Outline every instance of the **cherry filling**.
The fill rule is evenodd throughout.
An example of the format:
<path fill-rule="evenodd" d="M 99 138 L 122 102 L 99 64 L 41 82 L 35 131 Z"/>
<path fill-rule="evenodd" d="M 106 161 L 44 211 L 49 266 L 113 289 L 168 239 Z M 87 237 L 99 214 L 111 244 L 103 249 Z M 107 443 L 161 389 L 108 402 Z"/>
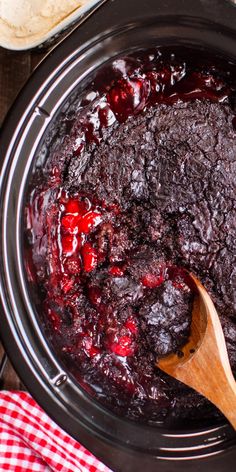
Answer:
<path fill-rule="evenodd" d="M 157 358 L 172 352 L 179 352 L 189 336 L 194 293 L 188 271 L 196 272 L 211 293 L 221 314 L 224 305 L 223 323 L 232 366 L 236 369 L 236 327 L 232 319 L 234 311 L 232 288 L 234 279 L 233 250 L 233 225 L 235 202 L 235 184 L 230 163 L 235 163 L 235 116 L 228 103 L 231 88 L 213 71 L 194 70 L 175 61 L 163 62 L 158 54 L 148 56 L 143 62 L 140 58 L 115 61 L 113 65 L 113 79 L 107 87 L 91 89 L 74 111 L 63 118 L 62 129 L 67 130 L 61 138 L 59 126 L 56 136 L 59 144 L 49 143 L 47 165 L 35 172 L 26 210 L 26 234 L 27 238 L 26 265 L 29 280 L 34 288 L 37 284 L 40 298 L 39 306 L 47 333 L 56 351 L 68 368 L 84 387 L 108 407 L 133 419 L 158 420 L 170 415 L 189 416 L 201 407 L 203 412 L 212 408 L 207 401 L 159 371 L 155 365 Z"/>

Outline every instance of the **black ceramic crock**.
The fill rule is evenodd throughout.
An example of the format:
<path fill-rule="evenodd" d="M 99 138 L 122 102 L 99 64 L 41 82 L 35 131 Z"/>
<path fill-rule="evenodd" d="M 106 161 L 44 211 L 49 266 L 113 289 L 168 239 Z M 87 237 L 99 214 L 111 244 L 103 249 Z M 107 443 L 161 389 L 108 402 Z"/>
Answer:
<path fill-rule="evenodd" d="M 235 470 L 236 452 L 236 434 L 224 420 L 184 424 L 179 423 L 173 427 L 160 425 L 151 426 L 137 424 L 115 416 L 95 402 L 68 374 L 55 356 L 41 331 L 34 305 L 30 296 L 24 271 L 22 231 L 24 202 L 26 185 L 36 152 L 57 112 L 76 88 L 81 91 L 103 65 L 115 57 L 154 46 L 187 51 L 189 56 L 209 57 L 226 68 L 236 71 L 236 7 L 233 2 L 222 0 L 109 0 L 92 16 L 50 53 L 33 75 L 14 104 L 4 125 L 1 136 L 1 154 L 0 223 L 1 228 L 0 253 L 1 298 L 0 331 L 7 352 L 24 383 L 35 398 L 55 421 L 96 455 L 114 471 L 129 472 L 153 471 L 168 472 L 183 471 L 231 472 Z"/>

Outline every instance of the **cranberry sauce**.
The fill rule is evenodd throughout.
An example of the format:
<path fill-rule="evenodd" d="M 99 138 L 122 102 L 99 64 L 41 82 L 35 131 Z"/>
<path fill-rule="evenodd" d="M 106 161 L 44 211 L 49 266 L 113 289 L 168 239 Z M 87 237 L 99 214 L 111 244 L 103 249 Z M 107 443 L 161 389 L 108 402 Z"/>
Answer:
<path fill-rule="evenodd" d="M 105 85 L 106 72 L 101 74 L 76 108 L 67 112 L 46 143 L 46 165 L 37 168 L 32 180 L 26 211 L 26 267 L 29 280 L 39 296 L 39 304 L 47 334 L 60 358 L 83 387 L 106 406 L 130 418 L 157 421 L 169 416 L 182 417 L 217 414 L 212 406 L 196 393 L 158 370 L 155 364 L 157 358 L 172 352 L 180 352 L 189 335 L 194 294 L 186 270 L 191 270 L 201 279 L 213 297 L 221 318 L 232 367 L 236 372 L 236 302 L 235 298 L 236 272 L 235 222 L 236 218 L 236 146 L 235 113 L 230 105 L 231 89 L 214 69 L 194 69 L 172 57 L 167 61 L 157 52 L 146 56 L 115 60 L 109 84 Z"/>

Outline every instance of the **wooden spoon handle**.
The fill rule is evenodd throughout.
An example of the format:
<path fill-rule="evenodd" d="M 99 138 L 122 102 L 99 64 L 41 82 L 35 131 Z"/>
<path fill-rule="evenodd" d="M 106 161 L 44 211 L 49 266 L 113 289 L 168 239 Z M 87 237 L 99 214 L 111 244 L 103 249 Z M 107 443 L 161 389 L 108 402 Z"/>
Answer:
<path fill-rule="evenodd" d="M 189 342 L 182 348 L 184 355 L 181 359 L 176 354 L 172 354 L 162 359 L 158 362 L 158 366 L 167 373 L 194 389 L 205 397 L 218 407 L 236 430 L 236 383 L 233 376 L 230 365 L 224 336 L 219 318 L 214 305 L 209 295 L 200 282 L 193 278 L 197 286 L 200 295 L 195 299 L 195 303 L 192 318 L 191 333 Z"/>
<path fill-rule="evenodd" d="M 202 285 L 197 288 L 207 306 L 208 324 L 205 337 L 205 343 L 203 343 L 203 348 L 210 350 L 214 357 L 214 361 L 211 357 L 210 361 L 212 368 L 212 376 L 216 375 L 217 381 L 217 386 L 215 390 L 212 389 L 212 400 L 208 397 L 223 413 L 227 418 L 236 430 L 236 383 L 231 370 L 224 336 L 220 321 L 214 304 L 208 293 Z M 210 349 L 207 340 L 212 338 L 212 349 Z M 215 342 L 215 351 L 213 345 Z M 211 338 L 208 337 L 210 334 Z"/>
<path fill-rule="evenodd" d="M 207 292 L 200 283 L 198 289 L 201 296 L 199 306 L 199 316 L 207 315 L 207 327 L 201 344 L 194 355 L 183 365 L 179 364 L 176 368 L 177 378 L 196 390 L 207 398 L 220 409 L 236 430 L 236 383 L 233 376 L 230 365 L 224 336 L 220 321 L 214 305 L 210 297 Z"/>
<path fill-rule="evenodd" d="M 188 370 L 182 369 L 180 365 L 177 369 L 177 377 L 186 384 L 193 388 L 211 401 L 225 415 L 236 431 L 236 383 L 231 372 L 225 369 L 221 364 L 218 356 L 206 351 L 205 346 L 201 346 L 199 349 L 199 355 L 195 358 L 193 357 L 187 362 L 188 366 Z"/>
<path fill-rule="evenodd" d="M 236 431 L 236 384 L 234 381 L 234 385 L 228 384 L 221 385 L 217 393 L 217 399 L 215 396 L 214 400 L 214 403 L 225 416 L 229 421 Z"/>

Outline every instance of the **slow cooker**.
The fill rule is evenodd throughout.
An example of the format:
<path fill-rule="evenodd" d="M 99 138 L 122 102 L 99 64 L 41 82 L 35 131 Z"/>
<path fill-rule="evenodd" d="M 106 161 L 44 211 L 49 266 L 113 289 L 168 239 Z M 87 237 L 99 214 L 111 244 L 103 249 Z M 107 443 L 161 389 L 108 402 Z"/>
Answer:
<path fill-rule="evenodd" d="M 229 472 L 234 470 L 236 457 L 236 434 L 224 420 L 202 420 L 186 423 L 143 425 L 118 417 L 95 402 L 70 375 L 57 358 L 46 339 L 41 328 L 35 304 L 28 286 L 23 259 L 23 212 L 27 186 L 37 152 L 61 108 L 72 99 L 74 92 L 81 93 L 101 72 L 115 58 L 154 47 L 176 51 L 184 57 L 217 64 L 224 70 L 231 70 L 232 77 L 236 77 L 236 5 L 234 1 L 224 0 L 108 0 L 96 12 L 65 39 L 52 51 L 35 71 L 15 102 L 4 124 L 1 135 L 1 164 L 0 213 L 1 239 L 0 243 L 1 311 L 0 315 L 1 335 L 6 351 L 27 388 L 39 403 L 58 424 L 90 450 L 114 471 L 157 471 L 170 472 L 184 470 L 222 472 L 226 467 Z"/>

